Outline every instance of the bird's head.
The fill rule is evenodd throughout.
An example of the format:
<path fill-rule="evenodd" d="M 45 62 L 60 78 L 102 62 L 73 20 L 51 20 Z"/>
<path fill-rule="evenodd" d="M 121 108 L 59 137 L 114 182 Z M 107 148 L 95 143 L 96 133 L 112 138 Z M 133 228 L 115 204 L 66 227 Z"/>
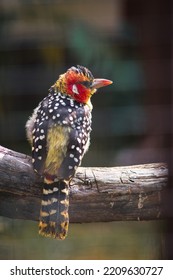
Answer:
<path fill-rule="evenodd" d="M 67 72 L 61 75 L 55 84 L 55 85 L 58 89 L 61 92 L 70 96 L 75 100 L 79 102 L 87 104 L 88 103 L 90 103 L 90 97 L 96 92 L 98 88 L 112 84 L 112 81 L 105 79 L 94 79 L 94 78 L 91 72 L 86 68 L 78 65 L 77 67 L 72 67 L 67 70 Z"/>

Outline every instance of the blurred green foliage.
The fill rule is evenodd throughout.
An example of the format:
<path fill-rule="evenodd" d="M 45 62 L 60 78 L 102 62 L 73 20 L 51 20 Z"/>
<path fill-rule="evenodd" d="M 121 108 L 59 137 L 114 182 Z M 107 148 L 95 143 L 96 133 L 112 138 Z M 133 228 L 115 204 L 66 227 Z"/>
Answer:
<path fill-rule="evenodd" d="M 65 241 L 59 241 L 41 237 L 37 233 L 37 223 L 15 220 L 3 219 L 4 225 L 4 229 L 0 231 L 0 259 L 81 259 L 85 260 L 90 259 L 157 259 L 161 257 L 161 249 L 162 235 L 163 233 L 158 222 L 131 222 L 119 222 L 105 223 L 70 225 L 69 235 Z"/>

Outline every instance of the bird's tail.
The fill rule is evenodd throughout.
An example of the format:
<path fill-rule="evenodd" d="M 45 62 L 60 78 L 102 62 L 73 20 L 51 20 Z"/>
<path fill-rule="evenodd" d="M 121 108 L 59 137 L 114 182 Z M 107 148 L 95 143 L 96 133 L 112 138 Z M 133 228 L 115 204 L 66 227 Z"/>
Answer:
<path fill-rule="evenodd" d="M 43 196 L 41 204 L 40 216 L 39 229 L 39 234 L 40 234 L 47 237 L 52 237 L 56 239 L 60 239 L 63 240 L 67 236 L 69 221 L 68 209 L 69 207 L 69 193 L 68 184 L 64 181 L 60 181 L 50 184 L 46 184 L 45 182 L 43 189 Z"/>

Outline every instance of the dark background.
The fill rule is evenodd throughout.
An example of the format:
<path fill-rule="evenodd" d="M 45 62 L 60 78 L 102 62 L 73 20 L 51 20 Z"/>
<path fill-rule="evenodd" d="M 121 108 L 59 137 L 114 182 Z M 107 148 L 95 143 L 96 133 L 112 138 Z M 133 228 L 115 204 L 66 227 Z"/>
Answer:
<path fill-rule="evenodd" d="M 88 67 L 96 78 L 107 78 L 113 80 L 114 84 L 106 88 L 101 89 L 92 99 L 93 107 L 93 127 L 90 149 L 82 162 L 82 166 L 110 166 L 138 164 L 165 161 L 172 171 L 172 131 L 171 120 L 173 116 L 172 111 L 171 82 L 171 26 L 172 6 L 171 1 L 153 0 L 94 0 L 83 1 L 77 0 L 42 1 L 30 0 L 1 0 L 0 5 L 0 144 L 11 149 L 25 153 L 30 154 L 30 148 L 25 135 L 25 123 L 40 100 L 44 98 L 48 92 L 49 87 L 54 83 L 60 74 L 65 72 L 69 66 L 78 64 Z M 0 216 L 0 259 L 148 259 L 171 258 L 172 239 L 167 237 L 167 233 L 172 231 L 172 216 L 168 215 L 171 219 L 166 222 L 122 222 L 75 225 L 70 225 L 69 236 L 64 242 L 42 238 L 37 235 L 37 223 L 29 221 L 11 220 Z M 166 211 L 170 214 L 172 201 L 172 192 L 169 196 L 170 200 L 166 200 Z M 172 175 L 170 171 L 169 187 L 172 185 Z"/>

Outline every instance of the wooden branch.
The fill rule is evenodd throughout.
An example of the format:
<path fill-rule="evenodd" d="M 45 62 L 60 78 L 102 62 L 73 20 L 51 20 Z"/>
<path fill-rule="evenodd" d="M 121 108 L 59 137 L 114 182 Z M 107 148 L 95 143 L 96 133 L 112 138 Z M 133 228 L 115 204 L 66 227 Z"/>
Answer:
<path fill-rule="evenodd" d="M 107 167 L 79 168 L 75 179 L 71 182 L 70 197 L 70 222 L 103 222 L 124 220 L 147 220 L 160 219 L 164 216 L 162 208 L 162 194 L 166 190 L 168 171 L 166 165 L 162 163 L 156 163 L 152 164 L 147 164 L 131 166 L 117 167 L 105 168 Z M 10 150 L 0 146 L 0 215 L 12 218 L 26 219 L 33 220 L 38 220 L 42 191 L 42 180 L 33 171 L 30 157 L 26 155 Z"/>

